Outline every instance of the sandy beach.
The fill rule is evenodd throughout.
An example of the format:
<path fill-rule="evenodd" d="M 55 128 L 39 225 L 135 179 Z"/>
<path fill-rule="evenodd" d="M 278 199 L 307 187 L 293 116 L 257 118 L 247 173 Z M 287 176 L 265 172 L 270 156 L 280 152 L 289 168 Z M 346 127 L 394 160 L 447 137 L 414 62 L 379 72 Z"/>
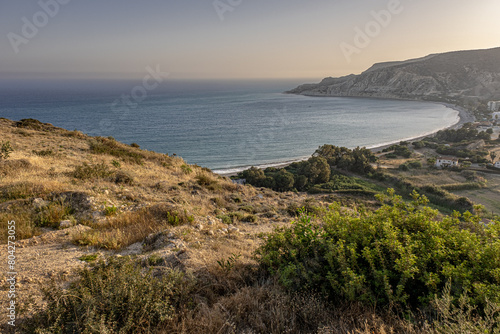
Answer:
<path fill-rule="evenodd" d="M 464 124 L 468 123 L 475 122 L 475 116 L 462 107 L 456 105 L 444 103 L 439 103 L 449 108 L 455 110 L 459 112 L 459 121 L 456 123 L 444 129 L 457 129 L 461 128 Z M 369 147 L 372 152 L 377 152 L 391 146 L 397 142 L 394 143 L 381 145 L 373 147 Z M 406 140 L 408 141 L 418 141 L 428 137 L 432 136 L 440 130 L 439 130 L 432 133 L 417 137 Z"/>

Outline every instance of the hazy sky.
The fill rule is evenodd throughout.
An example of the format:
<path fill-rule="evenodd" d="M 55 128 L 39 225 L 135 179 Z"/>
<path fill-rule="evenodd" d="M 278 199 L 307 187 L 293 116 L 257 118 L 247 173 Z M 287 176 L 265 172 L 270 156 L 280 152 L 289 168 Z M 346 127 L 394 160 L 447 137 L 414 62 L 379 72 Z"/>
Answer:
<path fill-rule="evenodd" d="M 414 58 L 433 53 L 458 50 L 490 48 L 500 46 L 500 1 L 495 0 L 293 0 L 42 0 L 0 0 L 0 76 L 4 79 L 21 77 L 110 78 L 143 77 L 146 66 L 158 66 L 172 78 L 295 78 L 321 79 L 326 76 L 337 76 L 360 72 L 376 62 Z"/>

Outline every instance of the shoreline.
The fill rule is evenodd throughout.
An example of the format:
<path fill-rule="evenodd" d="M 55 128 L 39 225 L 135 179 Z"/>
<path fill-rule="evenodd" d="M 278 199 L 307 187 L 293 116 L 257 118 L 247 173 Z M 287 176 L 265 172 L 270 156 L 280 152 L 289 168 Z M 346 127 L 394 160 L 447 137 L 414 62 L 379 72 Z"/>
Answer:
<path fill-rule="evenodd" d="M 452 109 L 458 112 L 458 120 L 455 124 L 439 129 L 427 134 L 415 137 L 399 140 L 389 143 L 378 144 L 372 147 L 368 147 L 368 149 L 375 153 L 402 141 L 417 141 L 432 136 L 438 132 L 438 131 L 452 129 L 459 129 L 465 124 L 471 122 L 475 122 L 475 117 L 468 111 L 464 108 L 458 105 L 443 102 L 421 101 L 415 101 L 418 102 L 427 102 L 442 105 L 450 109 Z M 303 161 L 309 159 L 312 155 L 309 156 L 287 161 L 262 164 L 254 167 L 264 169 L 269 167 L 282 168 L 286 167 L 295 162 Z M 213 172 L 224 177 L 230 177 L 235 176 L 240 172 L 251 167 L 251 165 L 240 171 L 243 166 L 239 167 L 228 168 L 227 171 L 222 170 L 213 170 Z M 408 100 L 412 102 L 416 100 Z"/>
<path fill-rule="evenodd" d="M 448 130 L 452 129 L 456 130 L 462 127 L 464 124 L 476 121 L 475 117 L 468 111 L 464 108 L 460 106 L 448 103 L 436 102 L 430 102 L 432 103 L 441 104 L 448 108 L 453 110 L 458 111 L 458 116 L 459 120 L 454 124 L 432 132 L 432 133 L 406 139 L 403 140 L 408 141 L 418 141 L 423 139 L 435 135 L 439 131 L 444 130 Z M 374 153 L 381 150 L 382 150 L 391 146 L 399 142 L 400 141 L 396 141 L 386 144 L 380 144 L 376 146 L 368 148 Z"/>

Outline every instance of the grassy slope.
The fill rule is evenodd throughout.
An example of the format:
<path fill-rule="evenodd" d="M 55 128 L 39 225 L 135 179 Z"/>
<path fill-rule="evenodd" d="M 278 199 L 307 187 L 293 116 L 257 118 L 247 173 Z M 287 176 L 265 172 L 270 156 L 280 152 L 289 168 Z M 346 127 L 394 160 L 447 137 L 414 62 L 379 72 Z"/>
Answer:
<path fill-rule="evenodd" d="M 350 205 L 359 200 L 345 197 L 319 195 L 313 198 L 302 194 L 276 193 L 270 190 L 237 185 L 197 166 L 189 166 L 180 158 L 142 150 L 105 138 L 95 138 L 34 121 L 20 123 L 0 118 L 0 141 L 10 141 L 14 150 L 8 159 L 0 162 L 0 229 L 6 231 L 7 220 L 16 219 L 18 239 L 40 235 L 31 241 L 48 239 L 61 220 L 69 220 L 74 224 L 87 225 L 85 229 L 69 230 L 67 237 L 58 233 L 58 249 L 69 249 L 72 261 L 77 263 L 83 252 L 92 256 L 100 249 L 100 255 L 110 255 L 114 252 L 130 253 L 129 245 L 146 239 L 145 247 L 137 253 L 147 261 L 173 263 L 187 271 L 193 271 L 202 284 L 194 297 L 200 305 L 179 321 L 176 331 L 183 332 L 229 333 L 234 326 L 252 327 L 259 332 L 276 333 L 285 331 L 300 332 L 306 328 L 319 328 L 323 324 L 326 332 L 345 332 L 357 330 L 362 333 L 398 331 L 412 333 L 429 331 L 401 319 L 391 313 L 377 312 L 363 306 L 354 304 L 337 306 L 325 305 L 314 296 L 298 297 L 289 296 L 270 280 L 256 271 L 252 253 L 260 243 L 260 235 L 292 220 L 291 211 L 300 206 L 324 206 L 320 199 L 338 200 Z M 37 253 L 53 254 L 56 261 L 57 255 L 29 241 L 22 250 L 25 272 L 30 275 L 30 267 L 39 261 Z M 234 269 L 228 273 L 216 261 L 229 258 L 232 254 L 241 254 Z M 39 287 L 28 282 L 23 287 L 25 296 L 39 294 Z M 169 242 L 156 242 L 168 233 L 174 234 L 173 248 L 169 248 Z M 48 271 L 61 269 L 48 265 L 42 271 L 32 273 L 42 276 Z M 229 218 L 239 231 L 226 233 Z M 37 208 L 35 198 L 41 198 L 48 205 Z M 85 245 L 74 251 L 67 244 Z M 41 277 L 38 281 L 46 285 L 47 279 Z M 2 300 L 6 293 L 2 290 Z"/>

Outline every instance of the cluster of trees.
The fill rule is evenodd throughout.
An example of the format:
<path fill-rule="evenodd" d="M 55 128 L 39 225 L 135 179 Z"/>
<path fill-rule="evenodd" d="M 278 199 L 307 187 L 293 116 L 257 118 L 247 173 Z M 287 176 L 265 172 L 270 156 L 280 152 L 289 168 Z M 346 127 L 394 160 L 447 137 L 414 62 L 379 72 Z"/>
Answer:
<path fill-rule="evenodd" d="M 407 147 L 408 143 L 406 142 L 402 142 L 398 145 L 393 145 L 389 147 L 382 150 L 382 152 L 389 152 L 393 151 L 393 152 L 386 155 L 387 158 L 398 158 L 396 157 L 410 158 L 412 154 L 412 151 Z"/>
<path fill-rule="evenodd" d="M 461 148 L 452 147 L 443 145 L 439 145 L 436 149 L 436 153 L 444 155 L 448 155 L 455 156 L 461 158 L 469 158 L 470 161 L 476 163 L 486 163 L 490 161 L 485 157 L 489 155 L 487 151 L 472 151 L 467 149 Z"/>
<path fill-rule="evenodd" d="M 245 179 L 247 183 L 259 187 L 266 187 L 278 191 L 288 191 L 292 190 L 305 191 L 316 185 L 323 184 L 330 182 L 333 175 L 332 169 L 344 170 L 360 174 L 365 174 L 374 172 L 374 168 L 370 164 L 376 162 L 376 158 L 371 151 L 365 148 L 356 148 L 353 150 L 343 147 L 339 147 L 331 145 L 325 145 L 318 148 L 311 158 L 306 161 L 296 162 L 282 169 L 270 168 L 263 170 L 253 167 L 240 173 L 238 176 Z"/>
<path fill-rule="evenodd" d="M 465 126 L 456 130 L 452 129 L 442 130 L 436 133 L 434 138 L 439 142 L 447 142 L 458 143 L 464 141 L 470 141 L 483 139 L 484 140 L 491 140 L 491 135 L 487 132 L 480 132 L 476 129 L 473 128 L 469 125 Z"/>
<path fill-rule="evenodd" d="M 323 145 L 313 155 L 313 157 L 320 157 L 325 158 L 330 166 L 342 170 L 349 171 L 360 174 L 366 174 L 374 172 L 374 169 L 371 164 L 377 161 L 376 156 L 368 149 L 358 147 L 352 150 L 344 147 L 339 147 L 331 145 Z"/>

